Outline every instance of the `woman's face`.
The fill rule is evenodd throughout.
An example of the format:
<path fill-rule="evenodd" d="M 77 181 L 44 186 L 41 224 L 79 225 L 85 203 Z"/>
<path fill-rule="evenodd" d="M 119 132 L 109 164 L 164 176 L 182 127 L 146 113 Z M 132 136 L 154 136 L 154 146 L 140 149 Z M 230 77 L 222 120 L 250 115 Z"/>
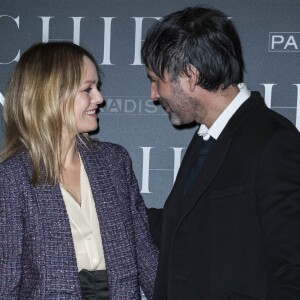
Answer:
<path fill-rule="evenodd" d="M 75 97 L 74 107 L 75 121 L 76 128 L 78 133 L 85 133 L 93 131 L 98 128 L 97 115 L 98 105 L 103 102 L 103 98 L 100 92 L 97 87 L 98 81 L 99 80 L 95 65 L 88 57 L 84 56 L 84 73 L 83 82 L 80 87 Z"/>

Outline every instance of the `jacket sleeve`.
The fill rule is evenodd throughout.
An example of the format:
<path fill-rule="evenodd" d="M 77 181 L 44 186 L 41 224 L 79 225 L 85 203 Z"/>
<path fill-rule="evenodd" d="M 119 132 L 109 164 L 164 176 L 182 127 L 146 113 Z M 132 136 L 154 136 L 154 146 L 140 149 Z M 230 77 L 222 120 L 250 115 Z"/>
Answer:
<path fill-rule="evenodd" d="M 13 173 L 14 168 L 6 167 L 2 163 L 0 166 L 0 271 L 0 299 L 19 299 L 20 282 L 22 270 L 21 262 L 22 258 L 22 242 L 23 232 L 22 227 L 21 192 L 20 193 L 21 188 L 18 183 L 16 177 Z"/>
<path fill-rule="evenodd" d="M 146 210 L 148 218 L 150 229 L 151 234 L 154 241 L 158 248 L 160 247 L 161 234 L 162 228 L 163 208 L 147 208 L 146 206 Z"/>
<path fill-rule="evenodd" d="M 152 299 L 155 278 L 157 269 L 158 251 L 156 246 L 151 236 L 149 228 L 147 215 L 144 202 L 139 190 L 138 184 L 132 168 L 131 160 L 126 150 L 125 156 L 125 160 L 127 181 L 129 187 L 131 202 L 131 209 L 134 227 L 135 240 L 136 244 L 137 258 L 139 273 L 139 279 L 141 287 L 147 298 L 148 299 Z"/>
<path fill-rule="evenodd" d="M 261 223 L 263 244 L 269 277 L 268 300 L 293 300 L 300 299 L 300 137 L 299 133 L 295 131 L 290 130 L 283 132 L 274 134 L 267 143 L 261 156 L 260 165 L 256 182 L 257 187 L 258 211 Z"/>

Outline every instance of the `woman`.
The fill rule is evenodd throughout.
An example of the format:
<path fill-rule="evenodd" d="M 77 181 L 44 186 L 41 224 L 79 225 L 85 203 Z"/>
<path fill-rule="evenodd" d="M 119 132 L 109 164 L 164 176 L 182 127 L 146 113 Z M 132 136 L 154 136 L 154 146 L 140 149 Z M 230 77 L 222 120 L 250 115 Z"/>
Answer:
<path fill-rule="evenodd" d="M 87 133 L 97 130 L 97 117 L 98 105 L 104 101 L 99 89 L 100 81 L 96 65 L 92 56 L 84 49 L 74 44 L 65 42 L 54 42 L 34 45 L 23 54 L 15 69 L 9 84 L 4 105 L 4 116 L 6 127 L 6 142 L 1 155 L 0 178 L 0 299 L 109 299 L 113 300 L 140 299 L 140 286 L 147 298 L 151 299 L 157 263 L 157 251 L 150 237 L 145 209 L 131 165 L 129 156 L 125 149 L 120 146 L 91 139 Z"/>

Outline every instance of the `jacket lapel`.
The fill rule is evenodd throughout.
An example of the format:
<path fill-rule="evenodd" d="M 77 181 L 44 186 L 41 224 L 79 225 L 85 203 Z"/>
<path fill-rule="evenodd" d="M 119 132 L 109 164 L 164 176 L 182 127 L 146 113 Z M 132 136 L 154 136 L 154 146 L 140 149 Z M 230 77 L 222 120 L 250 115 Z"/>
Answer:
<path fill-rule="evenodd" d="M 22 153 L 22 160 L 25 166 L 28 176 L 28 182 L 25 183 L 30 185 L 30 191 L 27 198 L 29 211 L 32 219 L 32 223 L 38 225 L 36 229 L 40 238 L 36 242 L 36 247 L 39 247 L 44 255 L 44 262 L 48 275 L 45 277 L 47 289 L 55 291 L 60 290 L 60 291 L 80 293 L 79 286 L 77 265 L 74 247 L 69 220 L 60 189 L 58 185 L 44 184 L 40 184 L 34 187 L 30 184 L 32 171 L 32 166 L 31 161 L 26 153 Z M 61 285 L 67 279 L 70 285 Z"/>
<path fill-rule="evenodd" d="M 181 197 L 183 193 L 183 189 L 185 182 L 185 180 L 188 175 L 189 171 L 191 168 L 196 159 L 197 154 L 199 150 L 200 143 L 199 140 L 200 140 L 196 132 L 193 137 L 188 147 L 184 156 L 177 176 L 172 190 L 168 198 L 165 203 L 165 207 L 167 207 L 169 203 L 173 206 L 175 201 L 174 202 L 174 198 L 180 198 L 175 202 L 179 205 L 181 205 Z"/>
<path fill-rule="evenodd" d="M 192 190 L 183 198 L 178 226 L 184 218 L 193 208 L 207 190 L 221 167 L 230 149 L 231 144 L 233 140 L 235 132 L 239 129 L 240 125 L 246 120 L 248 116 L 255 112 L 256 109 L 264 104 L 263 100 L 258 93 L 253 92 L 250 98 L 240 107 L 227 124 L 208 155 L 202 169 L 197 178 Z M 177 193 L 182 195 L 183 193 L 178 193 L 178 190 L 182 190 L 184 185 L 184 181 L 186 177 L 186 172 L 188 172 L 194 159 L 187 159 L 186 166 L 183 166 L 182 176 L 184 176 L 174 189 Z"/>
<path fill-rule="evenodd" d="M 182 201 L 181 213 L 180 214 L 182 219 L 194 206 L 202 196 L 206 192 L 217 173 L 228 153 L 232 139 L 230 134 L 224 132 L 215 143 L 210 151 L 198 176 L 194 183 L 192 188 L 190 192 L 186 194 Z"/>
<path fill-rule="evenodd" d="M 117 164 L 112 158 L 108 151 L 102 151 L 97 147 L 90 144 L 88 149 L 84 146 L 80 144 L 79 149 L 84 166 L 88 176 L 95 204 L 98 217 L 105 256 L 105 261 L 110 283 L 113 277 L 119 279 L 128 277 L 130 273 L 133 276 L 138 271 L 131 267 L 137 265 L 134 261 L 134 256 L 128 253 L 125 260 L 114 258 L 118 257 L 124 257 L 125 253 L 130 252 L 132 247 L 132 241 L 128 236 L 125 224 L 130 218 L 130 213 L 125 204 L 127 201 L 124 197 L 124 192 L 120 183 L 120 174 L 121 166 L 118 166 L 118 169 L 114 168 Z M 121 268 L 124 272 L 120 272 Z M 126 217 L 128 213 L 128 218 Z"/>

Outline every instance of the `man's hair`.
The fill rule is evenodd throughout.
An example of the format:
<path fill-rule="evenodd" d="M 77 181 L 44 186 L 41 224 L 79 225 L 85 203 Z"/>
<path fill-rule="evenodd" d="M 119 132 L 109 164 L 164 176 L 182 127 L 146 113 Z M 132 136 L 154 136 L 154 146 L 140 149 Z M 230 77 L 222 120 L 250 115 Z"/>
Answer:
<path fill-rule="evenodd" d="M 243 81 L 244 65 L 240 40 L 237 32 L 231 20 L 223 13 L 214 9 L 195 6 L 197 7 L 189 7 L 185 9 L 168 15 L 153 24 L 148 31 L 141 51 L 143 63 L 161 79 L 164 80 L 167 72 L 172 81 L 176 81 L 180 75 L 190 76 L 191 66 L 197 70 L 198 76 L 197 84 L 203 88 L 210 91 L 215 91 L 220 88 L 225 89 L 231 85 L 235 85 Z"/>
<path fill-rule="evenodd" d="M 31 158 L 33 164 L 32 183 L 35 184 L 41 181 L 53 183 L 58 183 L 61 166 L 61 149 L 62 127 L 64 123 L 69 133 L 76 136 L 77 132 L 75 124 L 74 109 L 75 97 L 82 83 L 84 72 L 84 55 L 96 62 L 90 53 L 81 47 L 69 42 L 50 42 L 48 43 L 39 43 L 32 46 L 22 55 L 16 66 L 8 85 L 4 106 L 4 119 L 6 127 L 6 138 L 1 157 L 2 161 L 15 155 L 20 151 L 25 150 Z"/>

